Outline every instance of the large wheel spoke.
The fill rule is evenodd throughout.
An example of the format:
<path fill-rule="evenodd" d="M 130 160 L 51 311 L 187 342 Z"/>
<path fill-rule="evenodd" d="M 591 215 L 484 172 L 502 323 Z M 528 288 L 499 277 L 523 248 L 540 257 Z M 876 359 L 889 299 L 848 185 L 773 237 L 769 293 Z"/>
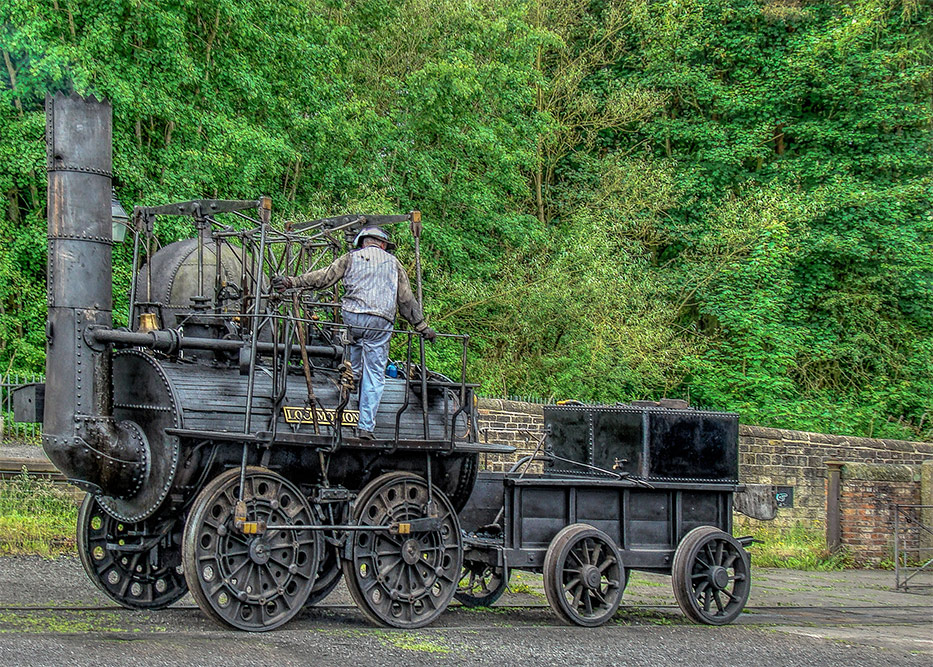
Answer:
<path fill-rule="evenodd" d="M 594 547 L 589 560 L 589 563 L 595 565 L 599 563 L 599 559 L 603 546 L 601 542 L 597 542 Z"/>
<path fill-rule="evenodd" d="M 597 588 L 589 592 L 600 604 L 602 606 L 606 604 L 606 599 Z"/>
<path fill-rule="evenodd" d="M 380 571 L 384 578 L 388 576 L 389 574 L 403 563 L 403 560 L 399 557 L 392 561 L 389 565 L 381 568 Z"/>
<path fill-rule="evenodd" d="M 584 600 L 584 604 L 585 614 L 590 617 L 593 613 L 592 599 L 590 590 L 585 590 L 583 596 Z"/>
<path fill-rule="evenodd" d="M 607 557 L 597 568 L 601 574 L 605 572 L 609 567 L 614 565 L 618 562 L 615 558 L 611 557 Z"/>
<path fill-rule="evenodd" d="M 571 605 L 575 608 L 578 608 L 584 591 L 584 588 L 581 584 L 574 589 Z"/>

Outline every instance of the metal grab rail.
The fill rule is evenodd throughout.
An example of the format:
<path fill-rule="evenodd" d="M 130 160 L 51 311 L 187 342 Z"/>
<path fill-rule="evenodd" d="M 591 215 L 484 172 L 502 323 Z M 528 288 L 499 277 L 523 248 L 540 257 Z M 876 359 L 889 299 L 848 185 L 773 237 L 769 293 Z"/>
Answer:
<path fill-rule="evenodd" d="M 271 402 L 274 414 L 285 398 L 284 387 L 292 355 L 323 356 L 347 362 L 345 326 L 340 323 L 340 302 L 336 285 L 326 299 L 317 298 L 326 290 L 316 290 L 313 299 L 288 298 L 270 289 L 272 275 L 299 275 L 327 260 L 335 260 L 342 248 L 348 247 L 355 232 L 364 227 L 409 223 L 415 246 L 417 300 L 422 303 L 422 283 L 420 253 L 421 217 L 418 211 L 397 215 L 347 215 L 294 224 L 288 222 L 282 230 L 271 226 L 271 201 L 267 196 L 252 200 L 195 200 L 154 207 L 135 207 L 133 229 L 135 236 L 129 325 L 135 330 L 137 308 L 151 309 L 151 260 L 141 277 L 142 240 L 147 258 L 151 257 L 157 216 L 190 217 L 196 240 L 197 296 L 192 296 L 192 316 L 198 321 L 235 322 L 240 335 L 216 339 L 183 336 L 182 329 L 167 329 L 164 322 L 153 331 L 97 331 L 98 342 L 147 347 L 171 354 L 187 348 L 217 350 L 230 354 L 241 353 L 241 363 L 248 364 L 244 433 L 252 433 L 258 398 Z M 394 441 L 399 442 L 401 415 L 417 401 L 421 404 L 424 441 L 446 441 L 452 446 L 457 437 L 478 439 L 478 427 L 473 395 L 474 386 L 466 382 L 468 336 L 437 334 L 438 338 L 456 338 L 462 341 L 459 383 L 427 371 L 425 341 L 419 336 L 415 348 L 412 331 L 394 331 L 408 336 L 407 355 L 400 365 L 404 365 L 406 400 L 395 416 Z M 257 396 L 256 375 L 260 356 L 271 355 L 272 396 Z M 240 261 L 239 285 L 224 283 L 222 266 L 226 253 Z M 431 390 L 443 393 L 443 435 L 439 424 L 429 419 Z M 340 446 L 342 414 L 350 395 L 345 389 L 332 427 L 335 432 L 335 446 Z M 300 308 L 321 308 L 330 315 L 323 320 L 300 316 Z M 320 344 L 308 346 L 308 336 L 296 336 L 299 329 L 319 332 Z M 244 229 L 218 220 L 223 213 L 249 225 Z M 146 282 L 146 302 L 137 303 L 140 278 Z M 204 283 L 209 277 L 208 260 L 213 264 L 213 287 Z M 206 258 L 206 244 L 213 244 L 213 260 Z M 271 332 L 271 341 L 260 340 L 262 331 Z M 312 363 L 304 361 L 308 375 L 314 372 Z M 273 419 L 268 428 L 274 435 L 277 422 Z"/>
<path fill-rule="evenodd" d="M 896 589 L 906 591 L 910 588 L 932 588 L 933 583 L 910 583 L 923 573 L 933 576 L 933 523 L 925 523 L 922 517 L 924 513 L 929 512 L 929 516 L 933 517 L 933 505 L 907 505 L 893 504 L 894 512 L 894 550 Z"/>

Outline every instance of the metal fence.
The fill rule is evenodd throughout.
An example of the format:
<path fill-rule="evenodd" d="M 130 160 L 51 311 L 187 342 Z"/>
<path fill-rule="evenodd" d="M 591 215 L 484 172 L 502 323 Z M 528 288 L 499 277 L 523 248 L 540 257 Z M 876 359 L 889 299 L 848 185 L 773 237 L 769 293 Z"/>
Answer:
<path fill-rule="evenodd" d="M 46 381 L 42 374 L 16 373 L 10 373 L 0 377 L 0 442 L 37 442 L 41 435 L 41 424 L 31 423 L 16 423 L 13 418 L 13 392 L 18 388 L 31 383 L 40 383 Z"/>
<path fill-rule="evenodd" d="M 894 539 L 896 590 L 900 590 L 933 588 L 933 505 L 902 505 L 894 504 Z"/>

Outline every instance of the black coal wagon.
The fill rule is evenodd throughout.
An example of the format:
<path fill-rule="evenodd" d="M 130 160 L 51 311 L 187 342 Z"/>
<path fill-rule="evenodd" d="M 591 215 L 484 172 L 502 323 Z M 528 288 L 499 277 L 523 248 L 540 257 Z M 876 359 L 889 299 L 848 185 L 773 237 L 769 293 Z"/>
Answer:
<path fill-rule="evenodd" d="M 612 406 L 556 405 L 544 407 L 545 433 L 535 453 L 518 461 L 509 473 L 480 473 L 473 495 L 460 516 L 465 535 L 464 574 L 456 597 L 467 606 L 491 606 L 507 587 L 508 573 L 514 569 L 543 573 L 545 591 L 551 607 L 566 621 L 585 626 L 597 626 L 609 620 L 618 609 L 631 569 L 671 575 L 674 594 L 684 613 L 695 622 L 716 625 L 730 623 L 741 613 L 750 592 L 750 539 L 731 536 L 733 496 L 740 489 L 738 477 L 738 419 L 736 414 L 690 409 L 681 401 Z M 536 463 L 541 473 L 529 472 Z"/>

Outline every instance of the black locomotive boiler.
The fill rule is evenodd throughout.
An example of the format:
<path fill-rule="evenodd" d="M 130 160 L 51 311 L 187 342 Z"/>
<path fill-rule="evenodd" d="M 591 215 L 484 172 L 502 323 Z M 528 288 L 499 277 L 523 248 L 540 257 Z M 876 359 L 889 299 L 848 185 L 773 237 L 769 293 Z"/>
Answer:
<path fill-rule="evenodd" d="M 42 443 L 53 464 L 88 494 L 78 515 L 78 552 L 89 577 L 109 598 L 129 608 L 161 609 L 190 592 L 205 614 L 223 624 L 252 632 L 277 628 L 330 593 L 342 577 L 362 612 L 376 624 L 415 629 L 436 620 L 455 595 L 466 605 L 493 604 L 515 568 L 543 572 L 548 600 L 563 619 L 594 626 L 614 615 L 631 568 L 671 573 L 677 598 L 689 618 L 712 625 L 732 621 L 745 604 L 750 584 L 747 542 L 730 536 L 733 501 L 739 493 L 737 416 L 670 406 L 554 406 L 545 409 L 546 432 L 536 452 L 504 475 L 477 474 L 480 453 L 513 453 L 514 448 L 481 440 L 473 386 L 466 381 L 467 337 L 440 333 L 440 344 L 460 347 L 460 377 L 451 379 L 427 369 L 424 340 L 412 331 L 398 331 L 373 441 L 354 438 L 358 407 L 337 289 L 279 295 L 269 289 L 272 275 L 301 273 L 335 259 L 362 226 L 408 224 L 413 234 L 420 300 L 420 215 L 338 217 L 272 227 L 270 201 L 197 200 L 133 210 L 134 271 L 125 329 L 112 326 L 111 111 L 108 103 L 59 95 L 47 99 L 48 201 L 48 340 Z M 159 248 L 155 230 L 168 215 L 190 222 L 192 237 Z M 18 420 L 37 420 L 43 386 L 17 393 Z M 526 464 L 544 461 L 545 471 L 531 475 Z"/>

